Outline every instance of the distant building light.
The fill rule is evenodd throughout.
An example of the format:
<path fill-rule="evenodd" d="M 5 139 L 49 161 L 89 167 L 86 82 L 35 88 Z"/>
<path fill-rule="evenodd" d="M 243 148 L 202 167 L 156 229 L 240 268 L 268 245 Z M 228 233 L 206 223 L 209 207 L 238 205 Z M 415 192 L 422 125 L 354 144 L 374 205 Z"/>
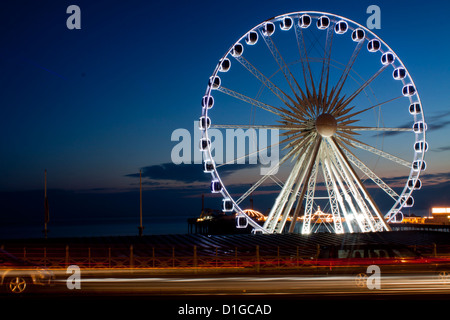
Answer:
<path fill-rule="evenodd" d="M 259 221 L 265 220 L 267 218 L 261 212 L 254 210 L 250 209 L 246 209 L 242 211 L 249 216 L 251 218 L 255 219 Z"/>
<path fill-rule="evenodd" d="M 449 214 L 450 212 L 450 208 L 432 208 L 432 214 Z"/>

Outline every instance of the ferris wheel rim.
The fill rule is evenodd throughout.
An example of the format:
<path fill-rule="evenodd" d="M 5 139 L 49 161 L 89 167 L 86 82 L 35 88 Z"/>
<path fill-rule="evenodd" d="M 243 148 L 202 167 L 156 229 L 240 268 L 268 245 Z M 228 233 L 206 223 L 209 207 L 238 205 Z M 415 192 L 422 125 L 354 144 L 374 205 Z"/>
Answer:
<path fill-rule="evenodd" d="M 220 62 L 227 58 L 230 54 L 232 49 L 243 41 L 249 32 L 260 29 L 268 22 L 275 22 L 287 17 L 305 15 L 311 15 L 312 18 L 323 16 L 336 18 L 354 25 L 349 28 L 360 28 L 365 31 L 364 41 L 369 39 L 367 33 L 373 37 L 370 40 L 376 39 L 380 41 L 384 47 L 385 52 L 380 49 L 381 53 L 390 52 L 395 55 L 395 64 L 391 65 L 398 68 L 403 67 L 406 71 L 409 82 L 415 89 L 415 99 L 409 95 L 410 104 L 417 103 L 421 106 L 420 111 L 420 120 L 425 123 L 425 119 L 422 104 L 419 93 L 412 77 L 402 60 L 388 44 L 372 31 L 360 24 L 352 20 L 342 16 L 326 12 L 316 11 L 297 11 L 276 16 L 266 20 L 254 26 L 241 36 L 226 52 L 219 61 L 210 79 L 217 76 L 220 71 Z M 398 199 L 385 216 L 388 222 L 394 218 L 397 211 L 401 213 L 401 209 L 404 205 L 402 202 L 404 197 L 410 197 L 414 189 L 408 189 L 408 181 L 414 178 L 418 180 L 422 171 L 422 166 L 417 171 L 410 167 L 410 172 L 406 183 Z M 223 188 L 220 191 L 223 197 L 232 201 L 237 216 L 246 216 L 244 212 L 227 190 L 218 172 L 215 163 L 214 168 L 211 173 L 212 179 L 219 182 Z M 425 151 L 421 152 L 414 150 L 414 154 L 413 161 L 419 160 L 423 163 L 424 159 Z M 421 138 L 419 141 L 419 134 L 415 132 L 415 141 L 426 144 L 426 132 L 420 132 Z M 259 231 L 266 233 L 267 231 L 262 228 L 255 222 L 251 219 L 247 219 L 252 226 Z M 211 93 L 213 89 L 210 83 L 207 87 L 204 97 L 208 98 L 212 97 Z M 214 161 L 211 151 L 210 144 L 205 150 L 209 160 Z M 208 127 L 203 132 L 204 137 L 208 140 Z M 206 106 L 202 115 L 208 117 L 208 109 Z M 405 77 L 400 81 L 405 85 Z M 416 121 L 416 115 L 414 115 L 414 124 Z"/>

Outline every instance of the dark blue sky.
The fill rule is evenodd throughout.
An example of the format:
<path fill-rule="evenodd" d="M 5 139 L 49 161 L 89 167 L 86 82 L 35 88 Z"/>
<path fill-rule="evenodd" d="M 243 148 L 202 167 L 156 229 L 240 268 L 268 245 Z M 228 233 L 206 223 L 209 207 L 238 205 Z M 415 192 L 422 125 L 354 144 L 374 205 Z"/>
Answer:
<path fill-rule="evenodd" d="M 0 5 L 0 102 L 2 113 L 0 120 L 0 191 L 11 192 L 39 190 L 43 188 L 44 169 L 48 170 L 49 188 L 76 192 L 118 192 L 136 190 L 138 169 L 171 162 L 170 153 L 175 143 L 170 140 L 173 129 L 184 128 L 193 131 L 193 121 L 198 119 L 201 111 L 200 104 L 207 82 L 218 60 L 237 39 L 253 26 L 268 18 L 288 12 L 311 10 L 329 12 L 346 17 L 364 25 L 368 16 L 366 8 L 375 3 L 381 8 L 381 29 L 374 31 L 394 49 L 406 65 L 420 92 L 426 119 L 430 119 L 428 139 L 431 149 L 427 156 L 428 174 L 449 173 L 448 127 L 450 106 L 448 94 L 450 70 L 448 55 L 450 48 L 446 23 L 450 8 L 450 3 L 439 1 L 232 1 L 224 2 L 203 1 L 3 1 Z M 66 25 L 66 8 L 73 3 L 81 8 L 81 30 L 67 30 Z M 432 184 L 446 183 L 448 178 L 443 178 Z M 4 207 L 0 217 L 10 214 Z M 167 177 L 157 178 L 173 180 L 169 172 Z M 62 203 L 59 214 L 64 215 Z M 44 210 L 40 207 L 29 210 Z"/>

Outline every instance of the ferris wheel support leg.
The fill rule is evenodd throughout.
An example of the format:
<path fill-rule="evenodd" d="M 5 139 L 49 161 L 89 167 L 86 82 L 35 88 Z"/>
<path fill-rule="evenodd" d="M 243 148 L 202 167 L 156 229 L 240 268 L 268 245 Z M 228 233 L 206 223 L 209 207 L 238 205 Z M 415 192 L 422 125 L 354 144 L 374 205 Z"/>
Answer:
<path fill-rule="evenodd" d="M 293 169 L 276 200 L 274 205 L 272 208 L 264 225 L 264 228 L 270 233 L 272 233 L 276 226 L 278 222 L 278 220 L 288 198 L 292 191 L 292 187 L 294 182 L 296 178 L 299 174 L 301 169 L 301 163 L 300 158 L 295 164 Z"/>
<path fill-rule="evenodd" d="M 332 177 L 325 163 L 326 159 L 322 159 L 322 165 L 323 175 L 325 179 L 325 182 L 330 200 L 332 214 L 335 233 L 344 233 L 344 229 L 342 223 L 342 221 L 339 209 L 339 204 L 338 195 L 336 191 L 336 187 Z"/>
<path fill-rule="evenodd" d="M 349 172 L 351 176 L 354 180 L 372 209 L 379 221 L 376 221 L 368 209 L 368 221 L 372 228 L 376 229 L 373 231 L 379 231 L 382 229 L 386 231 L 391 231 L 390 227 L 386 224 L 381 214 L 380 210 L 362 182 L 361 181 L 353 168 L 350 164 L 348 160 L 334 138 L 332 138 L 333 144 L 337 152 L 337 155 L 341 158 Z M 365 207 L 365 203 L 363 199 L 359 199 L 361 200 Z"/>
<path fill-rule="evenodd" d="M 372 214 L 363 199 L 355 183 L 354 178 L 351 173 L 351 169 L 348 162 L 343 159 L 334 144 L 332 140 L 331 144 L 334 151 L 336 161 L 341 169 L 344 179 L 350 190 L 354 200 L 357 206 L 356 217 L 359 222 L 360 220 L 360 228 L 365 232 L 371 231 L 375 231 Z"/>
<path fill-rule="evenodd" d="M 298 175 L 295 187 L 293 191 L 290 195 L 289 200 L 285 206 L 283 211 L 281 215 L 281 219 L 276 226 L 276 232 L 280 234 L 283 230 L 292 208 L 295 201 L 296 200 L 306 175 L 306 164 L 308 161 L 304 161 L 305 157 L 302 157 L 301 163 L 302 163 L 300 171 L 301 173 L 302 174 Z"/>
<path fill-rule="evenodd" d="M 360 192 L 364 192 L 363 190 L 359 189 L 355 183 L 354 177 L 352 176 L 350 167 L 348 163 L 337 155 L 340 159 L 338 160 L 340 163 L 344 173 L 347 183 L 350 187 L 353 197 L 359 209 L 361 219 L 364 225 L 365 231 L 375 231 L 375 228 L 373 219 L 372 214 L 366 204 Z"/>
<path fill-rule="evenodd" d="M 313 206 L 314 194 L 317 176 L 318 167 L 319 163 L 319 158 L 317 158 L 314 164 L 312 169 L 311 176 L 308 182 L 308 188 L 306 196 L 306 202 L 305 209 L 304 220 L 302 228 L 302 234 L 310 234 L 311 232 L 311 225 Z"/>
<path fill-rule="evenodd" d="M 305 179 L 308 164 L 312 154 L 313 154 L 313 148 L 306 147 L 306 151 L 300 156 L 299 161 L 301 164 L 300 173 L 297 177 L 295 183 L 296 184 L 294 189 L 291 193 L 288 202 L 284 206 L 283 212 L 279 212 L 277 217 L 282 217 L 277 219 L 277 224 L 273 227 L 277 226 L 275 232 L 279 233 L 283 232 L 285 225 L 287 220 L 290 215 L 292 208 L 299 194 L 300 189 L 302 186 Z M 297 151 L 294 157 L 299 156 L 301 151 Z"/>
<path fill-rule="evenodd" d="M 309 180 L 311 176 L 312 170 L 316 160 L 318 153 L 322 140 L 321 136 L 317 136 L 314 145 L 313 153 L 309 161 L 306 179 L 305 181 L 309 181 Z M 289 229 L 289 233 L 293 232 L 295 227 L 296 221 L 299 215 L 304 197 L 306 192 L 306 188 L 303 184 L 301 194 L 298 199 L 297 201 L 297 205 L 295 211 L 293 215 Z"/>
<path fill-rule="evenodd" d="M 350 212 L 353 216 L 361 232 L 365 232 L 367 231 L 363 221 L 360 218 L 358 214 L 359 211 L 356 208 L 352 199 L 348 193 L 353 193 L 351 186 L 346 178 L 345 173 L 340 165 L 335 158 L 332 150 L 330 150 L 328 154 L 330 161 L 329 165 L 339 185 L 341 190 L 343 190 L 345 201 L 345 203 L 343 206 L 343 210 L 347 225 L 350 230 L 353 230 L 351 223 L 352 218 L 349 213 L 345 207 L 345 204 L 350 208 Z M 345 185 L 349 186 L 349 191 L 347 191 Z"/>
<path fill-rule="evenodd" d="M 295 181 L 294 177 L 297 176 L 300 171 L 298 170 L 304 171 L 303 164 L 305 158 L 307 158 L 310 153 L 310 149 L 309 146 L 304 147 L 302 144 L 298 146 L 298 151 L 297 149 L 293 149 L 282 158 L 280 162 L 280 165 L 292 157 L 294 160 L 297 156 L 299 161 L 297 161 L 286 182 L 276 200 L 274 205 L 271 210 L 264 224 L 264 228 L 270 233 L 272 233 L 276 226 L 278 222 L 279 216 L 281 213 L 280 205 L 284 206 L 285 200 L 288 194 L 286 191 L 290 184 Z M 290 191 L 292 190 L 292 185 Z"/>
<path fill-rule="evenodd" d="M 339 171 L 330 158 L 329 153 L 325 159 L 324 163 L 332 178 L 334 175 L 333 184 L 333 188 L 334 186 L 336 196 L 346 223 L 348 229 L 350 233 L 354 232 L 350 217 L 345 203 L 348 203 L 348 205 L 352 211 L 352 212 L 356 212 L 350 197 L 340 177 Z M 345 199 L 345 202 L 339 191 L 341 189 Z"/>

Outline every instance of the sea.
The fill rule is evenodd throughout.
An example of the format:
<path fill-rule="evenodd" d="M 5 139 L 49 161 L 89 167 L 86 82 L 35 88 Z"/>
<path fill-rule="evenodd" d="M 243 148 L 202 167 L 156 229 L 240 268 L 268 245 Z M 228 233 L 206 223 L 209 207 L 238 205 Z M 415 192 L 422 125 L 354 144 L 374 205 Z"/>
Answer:
<path fill-rule="evenodd" d="M 50 220 L 47 225 L 47 238 L 84 237 L 132 236 L 139 235 L 139 218 L 133 217 L 119 217 L 117 218 L 106 218 L 100 219 L 58 220 L 54 221 Z M 188 225 L 186 216 L 174 216 L 170 217 L 154 217 L 143 221 L 143 235 L 183 234 L 188 234 Z M 13 222 L 6 225 L 0 225 L 0 239 L 16 239 L 41 238 L 45 236 L 44 229 L 44 221 L 24 221 L 22 222 Z"/>
<path fill-rule="evenodd" d="M 103 218 L 93 218 L 89 219 L 85 218 L 59 219 L 50 220 L 47 226 L 47 238 L 84 237 L 132 236 L 139 235 L 139 217 L 105 217 Z M 187 219 L 193 217 L 175 216 L 156 216 L 148 217 L 143 220 L 143 235 L 185 234 L 189 233 Z M 40 238 L 44 237 L 44 222 L 35 220 L 26 220 L 19 222 L 17 221 L 0 224 L 0 239 L 17 239 Z M 428 210 L 415 210 L 414 214 L 418 216 L 429 216 Z M 405 212 L 405 216 L 410 216 L 413 212 L 409 211 Z"/>

